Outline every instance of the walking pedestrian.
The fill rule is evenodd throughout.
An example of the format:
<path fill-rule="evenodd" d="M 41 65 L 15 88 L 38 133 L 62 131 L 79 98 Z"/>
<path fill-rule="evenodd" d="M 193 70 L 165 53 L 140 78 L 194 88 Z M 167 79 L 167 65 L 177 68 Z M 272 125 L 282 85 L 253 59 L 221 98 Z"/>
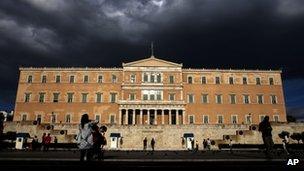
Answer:
<path fill-rule="evenodd" d="M 81 118 L 81 122 L 79 126 L 79 132 L 77 136 L 77 142 L 80 152 L 80 161 L 91 161 L 92 159 L 93 138 L 91 127 L 92 126 L 90 121 L 89 118 L 88 114 L 83 114 Z"/>
<path fill-rule="evenodd" d="M 147 137 L 145 137 L 143 141 L 143 150 L 146 151 L 147 147 Z"/>
<path fill-rule="evenodd" d="M 265 116 L 262 122 L 260 122 L 259 126 L 259 130 L 262 134 L 262 137 L 266 151 L 265 151 L 267 156 L 270 157 L 271 152 L 272 153 L 274 142 L 273 144 L 272 133 L 271 134 L 272 130 L 272 129 L 271 125 L 269 121 L 269 116 Z"/>

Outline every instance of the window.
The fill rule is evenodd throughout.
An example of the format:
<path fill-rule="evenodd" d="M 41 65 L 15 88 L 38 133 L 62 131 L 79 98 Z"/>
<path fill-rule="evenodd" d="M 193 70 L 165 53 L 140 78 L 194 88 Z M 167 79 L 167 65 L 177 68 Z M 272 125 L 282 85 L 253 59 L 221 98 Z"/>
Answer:
<path fill-rule="evenodd" d="M 73 75 L 71 75 L 69 79 L 69 83 L 75 83 L 75 76 Z"/>
<path fill-rule="evenodd" d="M 51 118 L 51 123 L 56 123 L 56 114 L 52 113 Z"/>
<path fill-rule="evenodd" d="M 27 114 L 22 114 L 21 122 L 22 121 L 26 121 L 27 119 Z"/>
<path fill-rule="evenodd" d="M 129 93 L 129 99 L 132 101 L 136 100 L 135 99 L 135 93 L 131 93 L 130 95 Z"/>
<path fill-rule="evenodd" d="M 100 121 L 101 116 L 98 114 L 96 114 L 95 117 L 95 121 L 101 122 Z"/>
<path fill-rule="evenodd" d="M 59 102 L 59 93 L 53 93 L 53 102 L 55 103 Z"/>
<path fill-rule="evenodd" d="M 160 91 L 158 91 L 156 95 L 157 99 L 158 100 L 162 100 L 162 96 Z"/>
<path fill-rule="evenodd" d="M 237 119 L 237 115 L 232 115 L 231 118 L 231 123 L 233 124 L 237 124 L 238 123 Z"/>
<path fill-rule="evenodd" d="M 243 84 L 246 85 L 247 85 L 247 77 L 243 77 Z"/>
<path fill-rule="evenodd" d="M 194 103 L 194 95 L 192 94 L 188 94 L 188 103 Z"/>
<path fill-rule="evenodd" d="M 39 101 L 40 103 L 44 103 L 45 95 L 45 93 L 39 93 Z"/>
<path fill-rule="evenodd" d="M 201 79 L 201 83 L 204 84 L 208 83 L 207 82 L 206 77 L 204 75 Z"/>
<path fill-rule="evenodd" d="M 44 83 L 46 83 L 46 78 L 47 80 L 46 75 L 43 75 L 42 78 L 41 82 Z"/>
<path fill-rule="evenodd" d="M 274 85 L 274 79 L 273 78 L 269 78 L 269 85 Z"/>
<path fill-rule="evenodd" d="M 67 114 L 65 118 L 65 122 L 68 123 L 72 122 L 71 121 L 71 115 L 69 114 Z"/>
<path fill-rule="evenodd" d="M 175 76 L 171 75 L 169 77 L 169 83 L 172 84 L 174 83 L 174 77 Z"/>
<path fill-rule="evenodd" d="M 271 99 L 271 104 L 277 104 L 277 99 L 276 95 L 270 95 Z"/>
<path fill-rule="evenodd" d="M 67 101 L 68 103 L 72 103 L 73 101 L 73 97 L 74 93 L 67 93 L 68 98 Z"/>
<path fill-rule="evenodd" d="M 208 102 L 208 94 L 202 94 L 202 103 L 207 104 Z"/>
<path fill-rule="evenodd" d="M 252 123 L 252 119 L 251 114 L 247 115 L 246 114 L 245 119 L 247 124 L 251 124 Z"/>
<path fill-rule="evenodd" d="M 220 77 L 215 77 L 215 84 L 220 84 Z"/>
<path fill-rule="evenodd" d="M 102 94 L 100 93 L 96 93 L 96 101 L 97 103 L 101 103 L 102 101 Z"/>
<path fill-rule="evenodd" d="M 33 76 L 31 75 L 29 75 L 27 81 L 27 83 L 32 83 L 33 79 Z"/>
<path fill-rule="evenodd" d="M 60 75 L 57 75 L 55 79 L 56 84 L 57 83 L 60 83 L 61 80 Z"/>
<path fill-rule="evenodd" d="M 234 80 L 233 77 L 229 77 L 229 84 L 234 84 Z"/>
<path fill-rule="evenodd" d="M 209 116 L 207 115 L 203 115 L 203 122 L 204 124 L 208 124 L 209 122 Z"/>
<path fill-rule="evenodd" d="M 194 124 L 194 115 L 189 115 L 189 124 Z"/>
<path fill-rule="evenodd" d="M 143 94 L 143 100 L 148 100 L 148 94 Z"/>
<path fill-rule="evenodd" d="M 263 95 L 259 94 L 257 96 L 257 103 L 259 104 L 263 104 Z"/>
<path fill-rule="evenodd" d="M 110 93 L 110 101 L 111 103 L 115 103 L 116 101 L 116 99 L 117 93 Z"/>
<path fill-rule="evenodd" d="M 150 100 L 155 100 L 155 95 L 154 94 L 150 94 Z"/>
<path fill-rule="evenodd" d="M 156 77 L 157 75 L 157 83 L 161 83 L 161 74 L 157 74 Z"/>
<path fill-rule="evenodd" d="M 275 122 L 279 122 L 279 115 L 273 115 L 273 121 Z"/>
<path fill-rule="evenodd" d="M 116 83 L 117 81 L 117 76 L 116 75 L 112 75 L 112 83 Z"/>
<path fill-rule="evenodd" d="M 250 102 L 249 95 L 245 95 L 247 94 L 243 95 L 243 103 L 245 104 L 249 104 Z"/>
<path fill-rule="evenodd" d="M 148 75 L 149 74 L 145 73 L 143 78 L 144 82 L 148 82 Z"/>
<path fill-rule="evenodd" d="M 256 85 L 261 85 L 261 80 L 258 76 L 256 79 Z"/>
<path fill-rule="evenodd" d="M 163 95 L 162 97 L 163 92 L 159 90 L 142 90 L 141 95 L 142 93 L 143 99 L 144 100 L 162 100 Z"/>
<path fill-rule="evenodd" d="M 130 77 L 130 81 L 131 83 L 135 83 L 136 79 L 136 75 L 135 74 L 131 74 Z"/>
<path fill-rule="evenodd" d="M 86 83 L 88 83 L 89 79 L 88 75 L 85 75 L 84 78 L 83 82 Z"/>
<path fill-rule="evenodd" d="M 223 115 L 218 115 L 217 118 L 217 123 L 219 124 L 223 124 Z"/>
<path fill-rule="evenodd" d="M 175 94 L 171 93 L 169 95 L 169 101 L 174 101 L 175 99 Z"/>
<path fill-rule="evenodd" d="M 260 115 L 259 119 L 260 117 L 260 122 L 262 122 L 264 120 L 265 116 L 266 115 Z"/>
<path fill-rule="evenodd" d="M 102 83 L 103 81 L 103 76 L 102 75 L 98 75 L 98 83 Z"/>
<path fill-rule="evenodd" d="M 232 104 L 236 104 L 236 95 L 234 94 L 230 94 L 230 103 Z"/>
<path fill-rule="evenodd" d="M 155 76 L 154 75 L 150 75 L 150 82 L 154 83 L 155 81 Z"/>
<path fill-rule="evenodd" d="M 188 76 L 188 84 L 192 84 L 193 82 L 193 77 L 192 76 Z"/>
<path fill-rule="evenodd" d="M 110 124 L 115 124 L 115 115 L 110 115 Z"/>
<path fill-rule="evenodd" d="M 42 120 L 42 116 L 43 115 L 40 114 L 36 115 L 36 120 L 38 124 L 39 126 Z"/>
<path fill-rule="evenodd" d="M 82 93 L 82 103 L 87 103 L 87 99 L 88 93 Z"/>
<path fill-rule="evenodd" d="M 30 100 L 31 93 L 25 93 L 25 98 L 24 102 L 29 102 Z"/>
<path fill-rule="evenodd" d="M 217 96 L 216 94 L 216 103 L 218 104 L 222 104 L 222 95 L 218 94 Z"/>

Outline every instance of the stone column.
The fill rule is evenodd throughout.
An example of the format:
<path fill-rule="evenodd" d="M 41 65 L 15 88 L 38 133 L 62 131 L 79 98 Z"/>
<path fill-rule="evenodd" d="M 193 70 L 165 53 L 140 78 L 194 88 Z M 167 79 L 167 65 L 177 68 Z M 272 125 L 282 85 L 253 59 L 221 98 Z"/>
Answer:
<path fill-rule="evenodd" d="M 142 124 L 143 116 L 143 111 L 144 110 L 140 109 L 140 120 L 139 124 L 142 125 L 143 123 Z"/>
<path fill-rule="evenodd" d="M 157 110 L 158 109 L 154 110 L 154 125 L 157 125 Z"/>
<path fill-rule="evenodd" d="M 150 109 L 148 109 L 147 112 L 147 124 L 150 125 Z"/>
<path fill-rule="evenodd" d="M 185 110 L 182 110 L 182 124 L 185 125 L 186 123 L 185 117 L 186 113 L 185 115 Z"/>
<path fill-rule="evenodd" d="M 122 123 L 122 111 L 123 110 L 119 109 L 119 116 L 118 121 L 118 125 L 121 125 Z"/>
<path fill-rule="evenodd" d="M 135 119 L 136 115 L 134 114 L 136 114 L 136 110 L 134 109 L 133 108 L 132 119 L 132 124 L 135 125 Z"/>
<path fill-rule="evenodd" d="M 128 118 L 129 110 L 127 108 L 125 115 L 125 125 L 128 125 Z"/>
<path fill-rule="evenodd" d="M 170 126 L 172 122 L 171 119 L 172 121 L 171 109 L 169 111 L 169 124 Z"/>
<path fill-rule="evenodd" d="M 161 110 L 162 120 L 162 125 L 164 125 L 164 110 Z"/>
<path fill-rule="evenodd" d="M 176 110 L 176 125 L 179 125 L 179 110 Z"/>

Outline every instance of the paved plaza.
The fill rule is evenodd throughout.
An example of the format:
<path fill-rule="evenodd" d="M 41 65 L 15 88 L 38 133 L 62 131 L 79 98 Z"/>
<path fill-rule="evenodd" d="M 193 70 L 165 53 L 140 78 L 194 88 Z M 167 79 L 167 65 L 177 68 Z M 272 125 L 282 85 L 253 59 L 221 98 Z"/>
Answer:
<path fill-rule="evenodd" d="M 1 167 L 11 170 L 41 170 L 71 169 L 92 167 L 103 168 L 112 168 L 116 170 L 123 170 L 128 169 L 135 170 L 150 169 L 165 168 L 169 169 L 184 168 L 218 168 L 237 169 L 241 170 L 249 168 L 254 168 L 265 169 L 270 168 L 278 170 L 295 169 L 304 169 L 304 150 L 293 151 L 291 155 L 288 156 L 281 151 L 278 151 L 270 157 L 266 157 L 262 151 L 253 149 L 243 150 L 235 149 L 232 154 L 228 151 L 200 151 L 196 152 L 188 151 L 157 151 L 153 152 L 149 151 L 106 151 L 103 161 L 84 162 L 84 163 L 79 162 L 79 152 L 76 150 L 65 151 L 61 150 L 44 152 L 40 151 L 2 151 L 0 154 L 0 163 Z M 295 166 L 287 166 L 288 159 L 296 159 L 294 158 L 300 159 L 299 164 Z"/>

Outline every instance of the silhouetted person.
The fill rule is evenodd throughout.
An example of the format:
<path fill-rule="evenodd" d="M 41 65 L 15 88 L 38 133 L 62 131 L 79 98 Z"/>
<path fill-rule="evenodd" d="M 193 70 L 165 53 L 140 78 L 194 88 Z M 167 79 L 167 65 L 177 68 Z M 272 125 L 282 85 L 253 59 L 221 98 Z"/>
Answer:
<path fill-rule="evenodd" d="M 269 121 L 269 116 L 265 116 L 262 122 L 260 122 L 259 126 L 259 130 L 262 134 L 262 138 L 264 143 L 264 145 L 266 149 L 266 154 L 269 155 L 272 151 L 274 143 L 273 144 L 272 133 L 271 134 L 272 130 L 272 129 L 271 125 Z"/>
<path fill-rule="evenodd" d="M 147 137 L 145 137 L 143 141 L 143 150 L 146 151 L 147 147 Z"/>
<path fill-rule="evenodd" d="M 51 140 L 52 139 L 50 135 L 50 133 L 48 133 L 48 134 L 45 138 L 45 150 L 48 151 L 50 146 Z"/>
<path fill-rule="evenodd" d="M 57 150 L 58 140 L 56 136 L 54 138 L 54 150 Z"/>
<path fill-rule="evenodd" d="M 230 139 L 229 142 L 230 153 L 232 154 L 233 153 L 232 148 L 233 144 L 232 143 L 232 139 Z"/>
<path fill-rule="evenodd" d="M 45 145 L 46 137 L 46 133 L 43 133 L 42 137 L 41 146 L 42 151 L 45 151 L 46 149 Z"/>
<path fill-rule="evenodd" d="M 207 143 L 206 139 L 203 139 L 203 147 L 205 151 L 207 148 Z"/>
<path fill-rule="evenodd" d="M 152 138 L 151 143 L 152 152 L 154 152 L 155 144 L 155 140 L 156 139 Z"/>
<path fill-rule="evenodd" d="M 35 135 L 32 141 L 32 151 L 35 151 L 37 149 L 38 143 L 38 139 L 36 135 Z"/>
<path fill-rule="evenodd" d="M 191 139 L 191 150 L 194 150 L 194 139 Z"/>

